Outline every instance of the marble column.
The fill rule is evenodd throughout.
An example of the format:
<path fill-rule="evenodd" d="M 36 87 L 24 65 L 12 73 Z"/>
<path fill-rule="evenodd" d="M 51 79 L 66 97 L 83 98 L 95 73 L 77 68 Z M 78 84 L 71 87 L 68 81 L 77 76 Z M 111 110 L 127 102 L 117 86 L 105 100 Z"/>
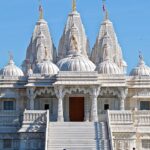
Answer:
<path fill-rule="evenodd" d="M 97 109 L 98 105 L 97 102 L 97 98 L 99 94 L 100 88 L 98 87 L 92 87 L 92 92 L 91 97 L 92 101 L 91 112 L 91 121 L 94 122 L 98 122 L 98 107 Z"/>
<path fill-rule="evenodd" d="M 35 95 L 34 90 L 35 92 L 35 88 L 27 88 L 27 93 L 29 101 L 29 108 L 30 110 L 34 110 L 34 103 Z"/>
<path fill-rule="evenodd" d="M 84 102 L 85 100 L 84 111 L 85 109 L 84 114 L 84 121 L 88 122 L 89 120 L 89 115 L 90 117 L 89 110 L 89 100 L 87 96 L 86 95 Z"/>
<path fill-rule="evenodd" d="M 128 91 L 129 90 L 125 88 L 121 88 L 119 89 L 120 93 L 119 97 L 120 101 L 120 110 L 125 110 L 125 101 Z"/>
<path fill-rule="evenodd" d="M 63 99 L 64 97 L 63 86 L 57 86 L 59 87 L 55 87 L 55 92 L 58 99 L 58 114 L 57 121 L 59 122 L 63 122 L 64 120 L 63 106 Z"/>
<path fill-rule="evenodd" d="M 126 99 L 122 98 L 120 100 L 120 110 L 125 110 L 125 100 Z"/>

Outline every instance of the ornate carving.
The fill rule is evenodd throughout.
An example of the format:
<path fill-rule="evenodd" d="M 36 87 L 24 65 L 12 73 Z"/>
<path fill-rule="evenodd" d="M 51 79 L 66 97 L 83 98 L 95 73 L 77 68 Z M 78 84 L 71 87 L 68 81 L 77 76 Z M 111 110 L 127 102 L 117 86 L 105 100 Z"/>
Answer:
<path fill-rule="evenodd" d="M 128 89 L 126 88 L 118 88 L 119 93 L 118 97 L 121 99 L 125 99 L 126 98 L 128 93 Z"/>
<path fill-rule="evenodd" d="M 36 89 L 35 93 L 36 97 L 38 95 L 46 94 L 44 93 L 51 94 L 53 97 L 55 94 L 54 88 L 50 88 L 46 87 L 47 88 Z"/>
<path fill-rule="evenodd" d="M 35 92 L 35 88 L 33 87 L 29 87 L 31 88 L 27 88 L 27 96 L 29 99 L 33 98 L 31 99 L 35 99 L 36 95 Z"/>
<path fill-rule="evenodd" d="M 90 94 L 92 97 L 96 97 L 97 98 L 100 93 L 100 86 L 92 86 L 90 90 Z"/>
<path fill-rule="evenodd" d="M 102 88 L 100 92 L 100 96 L 106 95 L 117 96 L 119 95 L 119 92 L 117 88 Z"/>
<path fill-rule="evenodd" d="M 63 99 L 65 95 L 64 86 L 60 85 L 62 86 L 56 86 L 54 87 L 55 93 L 57 98 L 60 99 L 60 98 Z"/>
<path fill-rule="evenodd" d="M 79 49 L 77 37 L 74 35 L 71 36 L 70 45 L 70 50 L 77 50 L 78 52 Z"/>
<path fill-rule="evenodd" d="M 73 92 L 78 93 L 90 94 L 91 92 L 91 88 L 84 87 L 74 86 L 76 87 L 72 87 L 66 88 L 64 90 L 65 94 L 72 94 Z"/>

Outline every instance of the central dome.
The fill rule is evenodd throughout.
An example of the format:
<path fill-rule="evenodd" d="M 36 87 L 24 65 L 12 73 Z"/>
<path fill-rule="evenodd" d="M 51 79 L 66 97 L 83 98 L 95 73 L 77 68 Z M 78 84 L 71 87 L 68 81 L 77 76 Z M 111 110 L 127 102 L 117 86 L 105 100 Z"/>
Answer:
<path fill-rule="evenodd" d="M 94 71 L 96 67 L 94 63 L 92 62 L 86 57 L 80 54 L 72 54 L 74 55 L 69 55 L 68 57 L 61 60 L 57 63 L 58 67 L 59 67 L 60 71 Z"/>

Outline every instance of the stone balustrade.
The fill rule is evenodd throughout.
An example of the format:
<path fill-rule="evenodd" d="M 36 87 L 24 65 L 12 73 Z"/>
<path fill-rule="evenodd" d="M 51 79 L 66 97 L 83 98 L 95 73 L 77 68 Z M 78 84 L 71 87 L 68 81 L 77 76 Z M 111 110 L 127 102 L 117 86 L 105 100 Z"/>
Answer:
<path fill-rule="evenodd" d="M 16 127 L 21 125 L 21 116 L 20 112 L 16 111 L 0 111 L 0 126 L 6 126 L 4 127 L 9 126 L 16 126 Z"/>
<path fill-rule="evenodd" d="M 109 111 L 109 116 L 111 125 L 112 124 L 132 124 L 133 123 L 133 119 L 132 112 L 130 111 Z"/>
<path fill-rule="evenodd" d="M 125 125 L 129 124 L 133 124 L 137 126 L 149 126 L 150 124 L 150 111 L 109 111 L 109 117 L 110 123 L 113 125 L 114 124 L 118 125 L 116 124 L 120 124 L 121 126 L 121 124 Z"/>
<path fill-rule="evenodd" d="M 47 118 L 47 111 L 37 110 L 25 110 L 23 116 L 23 123 L 26 124 L 46 124 Z"/>
<path fill-rule="evenodd" d="M 150 126 L 150 111 L 138 111 L 134 113 L 136 121 L 136 125 L 139 126 Z"/>

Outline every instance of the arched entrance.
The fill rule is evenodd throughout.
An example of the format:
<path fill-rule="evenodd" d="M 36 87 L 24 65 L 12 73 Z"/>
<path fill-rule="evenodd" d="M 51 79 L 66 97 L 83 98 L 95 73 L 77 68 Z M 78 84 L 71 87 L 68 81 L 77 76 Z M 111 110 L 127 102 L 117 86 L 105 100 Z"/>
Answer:
<path fill-rule="evenodd" d="M 84 97 L 69 97 L 69 113 L 70 121 L 77 122 L 85 121 L 84 120 Z"/>

